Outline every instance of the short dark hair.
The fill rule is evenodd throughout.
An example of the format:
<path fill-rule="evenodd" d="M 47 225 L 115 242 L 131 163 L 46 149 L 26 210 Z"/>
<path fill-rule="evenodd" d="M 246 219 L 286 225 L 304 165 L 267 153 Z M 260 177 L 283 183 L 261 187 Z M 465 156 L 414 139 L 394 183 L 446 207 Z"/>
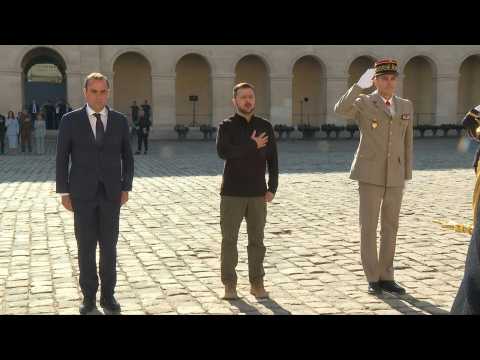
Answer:
<path fill-rule="evenodd" d="M 233 91 L 233 95 L 234 99 L 236 97 L 239 90 L 242 89 L 253 89 L 251 90 L 255 91 L 255 87 L 252 84 L 244 82 L 242 83 L 240 83 L 234 86 Z"/>
<path fill-rule="evenodd" d="M 100 73 L 90 73 L 85 79 L 84 84 L 84 88 L 87 89 L 89 81 L 92 80 L 105 80 L 107 84 L 107 88 L 110 88 L 110 85 L 107 77 L 104 75 Z"/>

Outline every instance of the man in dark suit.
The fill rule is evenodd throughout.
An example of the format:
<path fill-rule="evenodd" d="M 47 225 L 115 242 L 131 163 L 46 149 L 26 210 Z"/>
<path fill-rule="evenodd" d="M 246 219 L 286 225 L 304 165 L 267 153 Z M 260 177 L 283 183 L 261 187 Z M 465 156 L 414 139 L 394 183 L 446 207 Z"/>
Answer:
<path fill-rule="evenodd" d="M 144 154 L 146 155 L 148 151 L 148 137 L 150 130 L 151 123 L 150 121 L 146 116 L 143 110 L 140 110 L 138 120 L 136 124 L 137 124 L 138 130 L 138 149 L 136 153 L 134 154 L 138 155 L 141 154 L 142 146 L 142 142 L 144 145 Z"/>
<path fill-rule="evenodd" d="M 120 306 L 114 297 L 114 291 L 116 283 L 116 248 L 119 232 L 119 216 L 121 206 L 128 201 L 128 193 L 132 188 L 134 162 L 129 137 L 129 129 L 126 116 L 108 108 L 109 83 L 106 77 L 98 73 L 92 73 L 85 79 L 84 92 L 87 104 L 83 107 L 65 115 L 61 122 L 58 136 L 56 166 L 56 192 L 62 195 L 62 204 L 68 210 L 74 212 L 74 225 L 78 248 L 78 258 L 80 274 L 80 285 L 84 298 L 80 308 L 80 314 L 86 314 L 94 310 L 98 283 L 96 264 L 96 248 L 98 240 L 100 250 L 100 269 L 101 291 L 100 304 L 106 311 L 114 313 L 120 311 Z M 71 170 L 68 169 L 71 157 Z"/>
<path fill-rule="evenodd" d="M 146 120 L 150 120 L 151 116 L 151 107 L 148 103 L 148 100 L 145 100 L 144 104 L 142 105 L 141 106 L 144 112 Z"/>
<path fill-rule="evenodd" d="M 138 119 L 138 115 L 139 109 L 140 109 L 136 103 L 136 101 L 133 101 L 133 103 L 131 107 L 132 121 L 134 123 L 136 123 Z"/>
<path fill-rule="evenodd" d="M 48 100 L 46 104 L 43 106 L 45 114 L 46 114 L 46 123 L 47 129 L 55 129 L 55 108 L 53 105 L 51 100 Z"/>
<path fill-rule="evenodd" d="M 40 110 L 38 105 L 37 104 L 35 99 L 34 99 L 29 107 L 28 111 L 32 120 L 32 124 L 34 125 L 35 120 Z"/>

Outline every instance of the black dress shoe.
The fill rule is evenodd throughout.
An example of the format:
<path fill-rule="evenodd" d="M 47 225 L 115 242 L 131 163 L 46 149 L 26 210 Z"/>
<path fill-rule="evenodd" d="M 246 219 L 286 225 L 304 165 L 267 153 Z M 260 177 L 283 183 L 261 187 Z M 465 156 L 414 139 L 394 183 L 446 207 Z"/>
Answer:
<path fill-rule="evenodd" d="M 142 152 L 139 151 L 135 152 L 135 155 L 140 155 L 141 153 Z"/>
<path fill-rule="evenodd" d="M 379 284 L 379 282 L 369 282 L 368 291 L 369 294 L 378 295 L 380 295 L 382 292 L 382 290 Z"/>
<path fill-rule="evenodd" d="M 383 280 L 379 281 L 379 282 L 382 289 L 388 292 L 394 293 L 399 295 L 403 295 L 406 293 L 405 289 L 392 280 L 386 281 L 381 281 Z"/>
<path fill-rule="evenodd" d="M 85 315 L 91 312 L 95 309 L 96 306 L 95 301 L 94 299 L 86 298 L 85 297 L 82 303 L 79 308 L 79 311 L 81 315 Z"/>
<path fill-rule="evenodd" d="M 105 298 L 101 298 L 100 300 L 100 304 L 103 309 L 108 311 L 109 312 L 114 313 L 118 313 L 121 311 L 121 307 L 120 305 L 112 295 L 111 297 Z"/>

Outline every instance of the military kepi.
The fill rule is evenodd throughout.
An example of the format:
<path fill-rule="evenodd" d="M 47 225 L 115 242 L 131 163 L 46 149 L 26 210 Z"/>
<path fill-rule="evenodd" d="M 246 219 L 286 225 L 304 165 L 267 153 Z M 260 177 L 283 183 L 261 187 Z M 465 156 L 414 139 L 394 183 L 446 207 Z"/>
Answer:
<path fill-rule="evenodd" d="M 379 76 L 387 74 L 393 74 L 398 75 L 398 64 L 396 60 L 392 59 L 384 59 L 377 61 L 374 66 L 375 68 L 375 76 Z"/>

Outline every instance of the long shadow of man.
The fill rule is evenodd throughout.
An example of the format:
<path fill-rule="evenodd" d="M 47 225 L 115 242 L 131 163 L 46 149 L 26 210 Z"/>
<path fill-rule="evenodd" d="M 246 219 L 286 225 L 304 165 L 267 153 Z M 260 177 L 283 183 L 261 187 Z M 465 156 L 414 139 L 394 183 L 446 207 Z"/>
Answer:
<path fill-rule="evenodd" d="M 428 302 L 423 300 L 419 300 L 416 298 L 408 294 L 400 296 L 395 296 L 388 293 L 384 293 L 384 295 L 377 297 L 389 305 L 394 309 L 404 314 L 411 315 L 413 314 L 418 315 L 425 315 L 422 311 L 432 315 L 449 315 L 450 312 L 440 308 L 439 307 Z M 418 309 L 423 311 L 416 310 Z"/>

